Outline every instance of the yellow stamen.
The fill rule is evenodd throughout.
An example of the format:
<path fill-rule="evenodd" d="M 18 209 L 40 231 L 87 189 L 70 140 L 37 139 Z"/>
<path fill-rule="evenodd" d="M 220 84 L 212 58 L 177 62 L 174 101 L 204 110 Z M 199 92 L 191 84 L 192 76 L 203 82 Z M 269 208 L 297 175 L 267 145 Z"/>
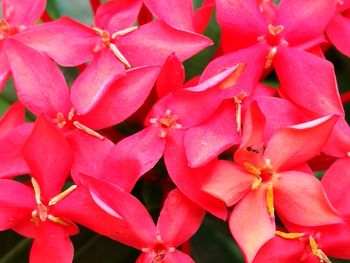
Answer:
<path fill-rule="evenodd" d="M 304 233 L 288 233 L 280 231 L 276 231 L 275 233 L 276 235 L 286 239 L 294 239 L 299 238 L 304 236 Z"/>
<path fill-rule="evenodd" d="M 312 236 L 310 236 L 309 239 L 309 244 L 311 248 L 313 254 L 319 258 L 321 263 L 331 263 L 331 262 L 327 256 L 324 253 L 321 249 L 319 249 L 318 245 Z"/>
<path fill-rule="evenodd" d="M 273 47 L 269 52 L 267 56 L 266 55 L 266 59 L 264 67 L 266 69 L 270 68 L 272 64 L 274 58 L 276 54 L 278 49 L 277 47 Z"/>
<path fill-rule="evenodd" d="M 70 122 L 73 118 L 75 113 L 75 108 L 72 108 L 69 113 L 68 115 L 68 119 Z"/>
<path fill-rule="evenodd" d="M 284 26 L 282 25 L 275 26 L 271 24 L 269 24 L 268 27 L 268 29 L 271 35 L 276 36 L 282 32 L 284 30 Z"/>
<path fill-rule="evenodd" d="M 251 187 L 252 190 L 256 190 L 258 188 L 262 181 L 262 179 L 260 176 L 256 178 L 253 183 Z"/>
<path fill-rule="evenodd" d="M 219 88 L 222 89 L 226 89 L 235 85 L 240 77 L 245 68 L 246 64 L 240 63 L 236 66 L 236 69 L 227 77 L 219 84 Z"/>
<path fill-rule="evenodd" d="M 35 195 L 35 199 L 37 204 L 42 204 L 41 199 L 41 193 L 40 188 L 38 183 L 34 177 L 32 177 L 31 180 L 33 187 Z"/>
<path fill-rule="evenodd" d="M 256 168 L 255 166 L 250 163 L 246 162 L 243 162 L 243 165 L 246 170 L 250 173 L 258 177 L 260 177 L 261 174 L 260 169 Z"/>
<path fill-rule="evenodd" d="M 87 133 L 92 136 L 96 137 L 101 140 L 103 140 L 106 138 L 95 131 L 86 126 L 82 124 L 78 121 L 74 121 L 73 123 L 75 127 Z"/>
<path fill-rule="evenodd" d="M 77 185 L 73 185 L 71 186 L 67 189 L 54 197 L 49 201 L 48 205 L 50 206 L 54 205 L 58 202 L 65 198 L 66 197 L 77 188 Z"/>
<path fill-rule="evenodd" d="M 53 222 L 56 223 L 60 224 L 64 226 L 67 226 L 72 225 L 70 223 L 60 218 L 50 215 L 48 215 L 48 219 Z"/>
<path fill-rule="evenodd" d="M 271 217 L 274 217 L 274 203 L 273 188 L 272 184 L 268 184 L 267 189 L 266 198 L 266 202 L 268 210 L 269 213 Z"/>
<path fill-rule="evenodd" d="M 234 97 L 234 101 L 236 106 L 236 131 L 239 132 L 240 132 L 241 128 L 241 116 L 242 102 L 247 95 L 245 92 L 241 92 L 241 93 Z"/>
<path fill-rule="evenodd" d="M 132 26 L 134 27 L 131 27 L 118 31 L 114 33 L 113 33 L 111 38 L 114 39 L 118 38 L 117 37 L 125 35 L 134 31 L 139 28 L 136 26 Z"/>
<path fill-rule="evenodd" d="M 120 51 L 117 47 L 116 45 L 112 44 L 110 44 L 109 47 L 114 55 L 124 64 L 127 69 L 128 67 L 128 69 L 132 67 L 130 63 L 128 61 Z"/>

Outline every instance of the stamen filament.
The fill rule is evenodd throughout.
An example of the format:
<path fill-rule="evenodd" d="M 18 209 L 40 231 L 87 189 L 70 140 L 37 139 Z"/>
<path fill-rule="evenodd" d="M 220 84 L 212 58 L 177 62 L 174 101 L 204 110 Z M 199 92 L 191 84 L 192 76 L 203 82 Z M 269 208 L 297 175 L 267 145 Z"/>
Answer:
<path fill-rule="evenodd" d="M 50 206 L 54 205 L 66 197 L 77 188 L 77 185 L 73 185 L 69 187 L 69 188 L 62 192 L 57 195 L 50 200 L 48 204 Z"/>
<path fill-rule="evenodd" d="M 75 127 L 89 134 L 90 135 L 91 135 L 98 138 L 98 139 L 103 140 L 106 138 L 95 131 L 86 126 L 82 124 L 78 121 L 74 121 L 73 123 Z"/>

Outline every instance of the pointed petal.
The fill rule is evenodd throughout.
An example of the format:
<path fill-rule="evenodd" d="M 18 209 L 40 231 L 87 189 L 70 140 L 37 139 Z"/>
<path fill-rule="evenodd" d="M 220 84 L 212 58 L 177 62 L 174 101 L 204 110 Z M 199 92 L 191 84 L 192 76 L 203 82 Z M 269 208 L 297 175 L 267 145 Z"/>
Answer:
<path fill-rule="evenodd" d="M 126 76 L 119 78 L 110 84 L 110 86 L 105 94 L 93 108 L 89 112 L 84 115 L 79 116 L 79 120 L 85 125 L 93 129 L 99 129 L 109 127 L 121 122 L 131 115 L 133 113 L 143 104 L 150 92 L 154 84 L 159 73 L 159 67 L 153 66 L 146 66 L 148 67 L 137 68 L 129 70 Z"/>
<path fill-rule="evenodd" d="M 22 151 L 24 157 L 30 169 L 32 175 L 37 181 L 40 187 L 43 201 L 55 196 L 56 195 L 61 192 L 61 190 L 70 170 L 72 161 L 72 155 L 71 148 L 65 137 L 61 131 L 57 129 L 50 123 L 46 119 L 42 114 L 37 119 L 32 133 L 24 145 Z"/>
<path fill-rule="evenodd" d="M 222 40 L 223 38 L 223 46 L 225 53 L 247 47 L 257 42 L 257 38 L 262 35 L 267 31 L 267 24 L 259 8 L 257 1 L 253 0 L 217 0 L 216 3 L 217 13 L 216 15 L 218 22 L 222 29 L 223 33 Z M 240 38 L 240 42 L 236 40 Z"/>
<path fill-rule="evenodd" d="M 333 114 L 344 115 L 343 108 L 340 99 L 337 87 L 333 65 L 329 62 L 306 52 L 289 47 L 284 47 L 280 46 L 274 60 L 274 65 L 279 79 L 282 85 L 281 89 L 291 101 L 300 107 L 322 115 Z M 290 65 L 287 67 L 284 65 Z"/>
<path fill-rule="evenodd" d="M 114 146 L 114 143 L 107 139 L 101 140 L 82 132 L 78 130 L 74 130 L 68 134 L 68 139 L 71 145 L 74 157 L 71 171 L 73 179 L 75 183 L 80 183 L 80 173 L 87 174 L 98 177 L 102 175 L 105 167 L 105 161 L 108 155 L 112 150 Z"/>
<path fill-rule="evenodd" d="M 344 118 L 339 118 L 339 119 L 335 125 L 331 134 L 325 146 L 322 150 L 325 154 L 332 156 L 339 157 L 343 157 L 346 155 L 350 148 L 350 128 L 347 122 Z"/>
<path fill-rule="evenodd" d="M 204 0 L 202 6 L 196 9 L 194 16 L 194 26 L 195 30 L 194 31 L 201 34 L 205 31 L 210 21 L 213 10 L 215 6 L 214 0 Z"/>
<path fill-rule="evenodd" d="M 283 25 L 284 29 L 280 35 L 293 45 L 297 45 L 314 39 L 321 35 L 333 14 L 334 14 L 337 1 L 331 0 L 315 0 L 311 1 L 295 0 L 292 1 L 288 0 L 282 0 L 278 7 L 278 8 L 275 20 L 275 26 Z"/>
<path fill-rule="evenodd" d="M 30 263 L 43 263 L 47 262 L 58 263 L 71 263 L 73 259 L 74 249 L 65 228 L 58 224 L 47 222 L 40 224 L 37 235 L 34 240 L 31 250 L 30 255 Z"/>
<path fill-rule="evenodd" d="M 131 64 L 132 66 L 155 65 L 162 65 L 170 54 L 175 53 L 182 62 L 212 44 L 211 40 L 203 36 L 193 33 L 176 29 L 161 21 L 153 21 L 141 27 L 137 30 L 120 38 L 117 42 L 117 46 Z"/>
<path fill-rule="evenodd" d="M 264 140 L 263 142 L 265 124 L 266 120 L 257 103 L 254 100 L 250 105 L 247 111 L 244 122 L 243 127 L 243 132 L 241 144 L 239 149 L 235 152 L 234 157 L 235 161 L 239 163 L 247 162 L 253 165 L 258 168 L 266 164 L 263 158 Z"/>
<path fill-rule="evenodd" d="M 63 75 L 53 61 L 44 54 L 31 48 L 20 42 L 14 39 L 6 41 L 6 49 L 15 84 L 18 97 L 22 104 L 35 114 L 45 113 L 50 118 L 55 118 L 58 112 L 65 114 L 70 110 L 70 101 L 68 88 Z"/>
<path fill-rule="evenodd" d="M 12 180 L 0 179 L 0 229 L 1 231 L 9 229 L 24 220 L 28 220 L 31 218 L 31 214 L 32 210 L 36 207 L 33 190 L 29 187 L 21 183 Z"/>
<path fill-rule="evenodd" d="M 350 157 L 341 158 L 336 161 L 326 172 L 323 177 L 321 181 L 326 193 L 332 204 L 338 210 L 340 214 L 350 215 L 350 192 L 348 191 L 350 184 L 350 172 L 348 168 L 350 163 Z"/>
<path fill-rule="evenodd" d="M 184 68 L 181 62 L 176 55 L 177 54 L 171 54 L 167 59 L 159 75 L 156 86 L 157 88 L 157 93 L 158 97 L 162 97 L 169 93 L 177 90 L 181 88 L 185 80 L 185 73 Z"/>
<path fill-rule="evenodd" d="M 160 137 L 158 127 L 150 126 L 135 134 L 127 137 L 116 144 L 109 155 L 105 164 L 103 175 L 105 179 L 116 184 L 126 191 L 130 192 L 139 178 L 141 176 L 155 166 L 162 156 L 164 151 L 166 140 Z"/>
<path fill-rule="evenodd" d="M 228 102 L 223 104 L 207 121 L 200 125 L 189 129 L 185 135 L 184 141 L 186 154 L 189 166 L 194 167 L 200 166 L 208 162 L 230 147 L 240 142 L 240 136 L 235 127 L 235 116 L 234 107 L 235 106 Z"/>
<path fill-rule="evenodd" d="M 169 192 L 159 216 L 157 224 L 157 228 L 161 237 L 162 241 L 169 246 L 176 247 L 180 245 L 189 239 L 199 228 L 204 217 L 205 211 L 199 207 L 185 196 L 177 189 L 176 189 Z M 182 227 L 186 224 L 186 228 Z"/>
<path fill-rule="evenodd" d="M 63 17 L 51 22 L 42 24 L 31 28 L 13 37 L 25 43 L 35 49 L 45 52 L 59 64 L 63 66 L 75 66 L 83 63 L 90 59 L 93 55 L 93 51 L 100 39 L 90 27 L 75 21 L 67 17 Z"/>
<path fill-rule="evenodd" d="M 0 92 L 2 91 L 5 85 L 7 80 L 10 75 L 10 66 L 9 66 L 6 52 L 4 48 L 4 43 L 6 40 L 4 41 L 0 41 Z"/>
<path fill-rule="evenodd" d="M 78 77 L 74 82 L 71 88 L 71 98 L 75 108 L 79 114 L 84 114 L 96 105 L 99 101 L 107 92 L 109 88 L 116 78 L 126 74 L 124 65 L 115 59 L 114 55 L 107 49 L 103 49 L 102 51 L 97 54 L 92 61 L 88 66 Z"/>
<path fill-rule="evenodd" d="M 326 142 L 338 118 L 335 116 L 327 116 L 315 120 L 300 124 L 279 129 L 271 138 L 268 143 L 263 157 L 270 159 L 272 167 L 277 171 L 281 171 L 289 169 L 302 164 L 319 154 Z"/>
<path fill-rule="evenodd" d="M 87 183 L 94 201 L 103 209 L 107 212 L 111 211 L 121 217 L 133 231 L 138 238 L 133 245 L 140 250 L 143 247 L 149 247 L 156 239 L 156 228 L 152 219 L 148 212 L 141 202 L 132 195 L 125 192 L 119 187 L 108 182 L 100 179 L 88 176 L 84 176 L 86 184 Z"/>
<path fill-rule="evenodd" d="M 14 128 L 19 125 L 24 123 L 25 121 L 25 109 L 23 105 L 19 102 L 15 102 L 3 115 L 0 119 L 0 138 L 9 132 Z"/>
<path fill-rule="evenodd" d="M 41 16 L 45 9 L 46 5 L 46 0 L 31 0 L 33 1 L 24 0 L 20 1 L 16 0 L 3 0 L 2 3 L 2 10 L 4 19 L 9 23 L 15 25 L 33 25 Z"/>
<path fill-rule="evenodd" d="M 194 31 L 193 18 L 194 20 L 193 1 L 191 0 L 144 0 L 145 4 L 150 11 L 151 11 L 154 16 L 163 21 L 174 27 L 181 29 L 190 31 Z"/>
<path fill-rule="evenodd" d="M 142 0 L 122 0 L 118 1 L 111 1 L 103 4 L 98 7 L 95 18 L 95 26 L 101 29 L 105 29 L 112 33 L 134 26 L 141 8 L 142 4 Z"/>
<path fill-rule="evenodd" d="M 219 160 L 215 165 L 211 173 L 209 178 L 203 183 L 202 189 L 206 192 L 224 201 L 228 207 L 232 206 L 242 199 L 251 189 L 251 187 L 256 177 L 251 174 L 246 172 L 242 168 L 231 162 L 223 160 Z"/>
<path fill-rule="evenodd" d="M 275 236 L 275 225 L 274 218 L 271 218 L 266 205 L 266 189 L 263 187 L 259 187 L 258 189 L 249 193 L 242 201 L 237 204 L 232 213 L 229 223 L 230 230 L 242 251 L 248 263 L 252 262 L 259 249 L 268 241 Z"/>
<path fill-rule="evenodd" d="M 1 158 L 0 173 L 0 178 L 10 178 L 19 175 L 29 174 L 29 167 L 24 159 L 21 151 L 24 144 L 27 140 L 33 129 L 33 124 L 23 124 L 13 129 L 3 137 L 0 140 L 0 154 Z"/>
<path fill-rule="evenodd" d="M 191 168 L 188 166 L 183 145 L 183 136 L 180 132 L 168 137 L 167 143 L 164 155 L 165 163 L 170 177 L 175 184 L 183 194 L 207 211 L 220 218 L 225 220 L 227 216 L 226 208 L 224 202 L 208 194 L 201 189 L 203 183 L 206 179 L 213 167 L 213 162 L 198 168 Z"/>
<path fill-rule="evenodd" d="M 274 184 L 274 192 L 275 206 L 278 213 L 281 218 L 298 225 L 309 226 L 316 226 L 342 222 L 335 209 L 331 205 L 326 195 L 320 182 L 312 175 L 294 171 L 290 171 L 281 173 L 279 179 Z"/>
<path fill-rule="evenodd" d="M 341 52 L 349 57 L 350 55 L 350 48 L 348 44 L 348 40 L 350 37 L 350 19 L 342 16 L 339 14 L 335 14 L 332 18 L 326 29 L 326 33 L 332 44 Z"/>

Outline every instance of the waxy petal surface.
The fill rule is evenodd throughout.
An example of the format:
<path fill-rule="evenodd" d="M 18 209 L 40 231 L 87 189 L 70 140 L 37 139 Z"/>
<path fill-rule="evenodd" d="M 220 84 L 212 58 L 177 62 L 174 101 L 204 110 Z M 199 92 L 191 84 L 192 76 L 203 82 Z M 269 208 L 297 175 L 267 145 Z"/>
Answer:
<path fill-rule="evenodd" d="M 233 163 L 225 160 L 219 160 L 215 165 L 211 173 L 209 178 L 203 183 L 202 189 L 208 193 L 224 201 L 228 207 L 232 206 L 242 199 L 251 189 L 251 187 L 256 177 L 248 173 L 240 167 Z"/>
<path fill-rule="evenodd" d="M 155 65 L 162 65 L 170 54 L 175 53 L 182 62 L 212 44 L 211 40 L 203 36 L 193 33 L 176 29 L 161 21 L 153 21 L 141 27 L 137 30 L 120 38 L 117 43 L 117 46 L 131 64 L 132 66 Z"/>
<path fill-rule="evenodd" d="M 265 150 L 264 157 L 270 159 L 272 167 L 277 171 L 287 170 L 296 166 L 304 164 L 307 161 L 319 154 L 327 140 L 338 118 L 334 116 L 327 116 L 315 120 L 297 125 L 286 127 L 279 130 L 272 136 L 267 145 Z"/>
<path fill-rule="evenodd" d="M 350 37 L 350 19 L 343 16 L 339 14 L 335 14 L 332 18 L 326 29 L 326 33 L 332 44 L 341 52 L 349 57 L 350 55 L 350 48 L 348 44 L 348 40 Z"/>
<path fill-rule="evenodd" d="M 331 205 L 319 180 L 312 175 L 294 171 L 290 171 L 281 173 L 279 178 L 274 184 L 274 196 L 275 202 L 274 202 L 277 212 L 281 218 L 298 225 L 309 226 L 314 226 L 338 223 L 342 221 L 335 210 Z"/>
<path fill-rule="evenodd" d="M 28 139 L 24 145 L 22 151 L 24 157 L 30 169 L 31 174 L 37 181 L 40 187 L 41 193 L 41 197 L 43 202 L 47 201 L 61 192 L 61 190 L 70 170 L 73 158 L 71 148 L 63 133 L 46 120 L 44 116 L 40 115 L 35 124 L 32 132 Z"/>
<path fill-rule="evenodd" d="M 58 112 L 65 114 L 69 111 L 71 107 L 68 88 L 63 75 L 53 61 L 43 53 L 35 50 L 20 42 L 14 39 L 6 41 L 6 49 L 15 84 L 18 97 L 22 104 L 35 114 L 45 113 L 48 118 L 55 118 Z"/>
<path fill-rule="evenodd" d="M 59 64 L 63 66 L 75 66 L 83 63 L 89 60 L 94 55 L 93 51 L 100 39 L 100 37 L 89 27 L 73 20 L 67 17 L 63 17 L 51 22 L 45 23 L 35 27 L 33 27 L 15 36 L 15 38 L 25 43 L 35 49 L 45 52 Z"/>
<path fill-rule="evenodd" d="M 240 202 L 235 207 L 230 218 L 229 223 L 230 231 L 243 252 L 247 262 L 252 262 L 255 256 L 261 247 L 275 235 L 275 225 L 274 218 L 271 217 L 268 211 L 266 203 L 266 190 L 264 187 L 260 187 L 256 190 L 251 192 Z"/>
<path fill-rule="evenodd" d="M 25 121 L 25 109 L 21 103 L 17 102 L 16 102 L 11 106 L 10 106 L 0 119 L 0 138 L 5 135 L 17 126 L 24 123 Z"/>
<path fill-rule="evenodd" d="M 94 106 L 88 113 L 79 116 L 79 120 L 85 125 L 93 129 L 100 129 L 112 126 L 123 121 L 138 109 L 143 104 L 150 92 L 154 84 L 159 73 L 159 67 L 153 66 L 148 66 L 146 67 L 136 68 L 128 71 L 126 76 L 119 78 L 110 84 L 110 86 L 108 90 L 102 98 L 100 98 L 99 103 Z"/>
<path fill-rule="evenodd" d="M 333 65 L 327 61 L 304 51 L 289 47 L 284 47 L 280 46 L 274 60 L 274 65 L 279 79 L 282 85 L 281 89 L 286 96 L 294 103 L 298 106 L 321 115 L 333 114 L 344 115 L 343 108 L 340 99 L 337 87 Z"/>
<path fill-rule="evenodd" d="M 3 0 L 2 3 L 2 10 L 4 19 L 11 24 L 16 25 L 33 25 L 40 17 L 44 11 L 46 6 L 46 0 Z"/>
<path fill-rule="evenodd" d="M 189 239 L 199 228 L 204 217 L 205 211 L 198 206 L 181 193 L 177 188 L 169 193 L 165 201 L 159 217 L 157 223 L 157 230 L 158 230 L 162 240 L 167 245 L 172 247 L 176 247 L 180 245 Z M 184 229 L 184 224 L 186 226 Z"/>

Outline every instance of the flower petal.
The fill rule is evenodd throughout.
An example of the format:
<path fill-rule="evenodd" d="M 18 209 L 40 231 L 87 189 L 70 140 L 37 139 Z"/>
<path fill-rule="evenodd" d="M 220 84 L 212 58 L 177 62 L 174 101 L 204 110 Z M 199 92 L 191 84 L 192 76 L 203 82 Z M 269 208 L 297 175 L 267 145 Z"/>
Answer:
<path fill-rule="evenodd" d="M 296 166 L 303 164 L 320 153 L 320 152 L 327 141 L 330 134 L 338 118 L 335 116 L 327 116 L 318 119 L 297 125 L 281 128 L 272 136 L 267 145 L 265 150 L 264 157 L 270 159 L 272 167 L 277 171 L 287 170 Z"/>
<path fill-rule="evenodd" d="M 117 61 L 112 53 L 108 49 L 103 49 L 97 54 L 92 61 L 88 66 L 78 77 L 74 82 L 71 88 L 71 99 L 78 114 L 84 114 L 86 113 L 97 104 L 100 99 L 106 94 L 111 85 L 115 80 L 116 78 L 126 74 L 124 65 Z"/>
<path fill-rule="evenodd" d="M 274 184 L 274 203 L 277 211 L 282 220 L 286 219 L 286 220 L 295 224 L 306 226 L 314 226 L 338 223 L 342 221 L 335 210 L 331 205 L 326 195 L 320 182 L 312 175 L 294 171 L 290 171 L 281 173 L 279 179 Z"/>
<path fill-rule="evenodd" d="M 333 14 L 334 14 L 337 1 L 329 0 L 315 0 L 311 1 L 297 0 L 282 0 L 278 7 L 275 20 L 275 26 L 282 25 L 284 28 L 281 34 L 285 39 L 293 45 L 297 45 L 314 39 L 321 35 Z"/>
<path fill-rule="evenodd" d="M 224 201 L 228 207 L 232 206 L 241 200 L 251 189 L 251 187 L 256 177 L 249 173 L 248 173 L 234 163 L 224 160 L 219 160 L 215 165 L 208 179 L 204 181 L 202 188 L 204 191 Z"/>
<path fill-rule="evenodd" d="M 43 115 L 40 115 L 37 119 L 32 132 L 22 149 L 23 156 L 29 167 L 32 175 L 37 181 L 40 187 L 41 192 L 42 202 L 46 201 L 60 193 L 64 183 L 70 171 L 73 158 L 71 148 L 62 132 L 54 127 L 53 124 L 49 123 Z"/>
<path fill-rule="evenodd" d="M 284 94 L 294 103 L 298 106 L 321 115 L 333 114 L 344 115 L 343 109 L 338 92 L 333 66 L 330 62 L 308 53 L 294 48 L 280 46 L 274 60 L 274 65 L 279 79 L 282 85 L 281 88 Z"/>
<path fill-rule="evenodd" d="M 176 189 L 169 192 L 159 216 L 157 224 L 157 228 L 161 237 L 162 241 L 168 246 L 177 247 L 182 244 L 186 241 L 197 231 L 200 226 L 206 212 L 186 197 L 177 189 Z M 182 227 L 186 224 L 186 228 Z"/>
<path fill-rule="evenodd" d="M 120 50 L 125 56 L 132 66 L 157 65 L 162 65 L 170 54 L 175 53 L 182 62 L 212 44 L 211 40 L 198 34 L 180 30 L 174 28 L 161 21 L 154 21 L 142 26 L 137 30 L 118 39 L 117 45 Z"/>
<path fill-rule="evenodd" d="M 154 84 L 159 73 L 159 67 L 153 66 L 146 66 L 148 67 L 137 68 L 129 70 L 126 76 L 118 78 L 114 82 L 110 83 L 110 87 L 103 97 L 99 99 L 99 102 L 87 113 L 79 116 L 79 121 L 90 128 L 95 129 L 100 129 L 112 126 L 123 121 L 138 109 L 143 104 L 150 92 Z"/>
<path fill-rule="evenodd" d="M 176 250 L 170 253 L 167 253 L 163 260 L 164 263 L 194 263 L 195 261 L 188 255 L 179 250 Z"/>
<path fill-rule="evenodd" d="M 229 223 L 230 231 L 237 242 L 243 253 L 247 262 L 252 262 L 255 256 L 261 247 L 275 235 L 275 225 L 274 218 L 271 217 L 268 211 L 266 203 L 266 190 L 264 187 L 260 187 L 256 190 L 251 192 L 240 202 L 236 206 L 233 210 Z"/>
<path fill-rule="evenodd" d="M 33 25 L 41 16 L 45 9 L 46 5 L 46 0 L 35 0 L 31 1 L 25 0 L 20 1 L 16 0 L 3 0 L 2 3 L 2 10 L 4 19 L 9 23 L 13 25 Z"/>
<path fill-rule="evenodd" d="M 350 55 L 350 48 L 348 44 L 348 40 L 350 37 L 350 19 L 343 16 L 339 14 L 335 14 L 332 18 L 326 29 L 326 33 L 332 44 L 341 52 L 349 57 Z"/>
<path fill-rule="evenodd" d="M 234 107 L 235 106 L 228 102 L 223 104 L 207 121 L 198 126 L 191 128 L 186 132 L 184 140 L 186 154 L 189 166 L 194 167 L 200 166 L 208 162 L 216 157 L 225 150 L 234 145 L 240 143 L 240 136 L 235 127 L 235 116 Z"/>
<path fill-rule="evenodd" d="M 71 263 L 73 259 L 74 249 L 72 243 L 69 238 L 68 234 L 64 227 L 58 224 L 47 222 L 40 224 L 37 235 L 34 240 L 31 250 L 30 255 L 30 263 L 43 263 L 47 262 L 58 263 Z"/>
<path fill-rule="evenodd" d="M 22 104 L 35 114 L 45 113 L 50 118 L 55 118 L 58 112 L 65 114 L 69 112 L 71 105 L 69 95 L 69 91 L 63 75 L 53 61 L 47 57 L 44 53 L 35 50 L 24 44 L 19 41 L 11 39 L 6 41 L 6 49 L 10 66 L 12 71 L 18 97 Z"/>
<path fill-rule="evenodd" d="M 3 115 L 0 119 L 0 138 L 5 135 L 17 126 L 24 123 L 25 121 L 25 109 L 23 105 L 19 102 L 15 102 Z"/>
<path fill-rule="evenodd" d="M 90 59 L 93 55 L 93 51 L 100 40 L 100 37 L 96 35 L 91 28 L 67 17 L 62 17 L 52 22 L 44 23 L 15 35 L 14 38 L 15 38 L 25 43 L 35 49 L 45 52 L 59 64 L 63 66 L 75 66 L 83 63 Z"/>

